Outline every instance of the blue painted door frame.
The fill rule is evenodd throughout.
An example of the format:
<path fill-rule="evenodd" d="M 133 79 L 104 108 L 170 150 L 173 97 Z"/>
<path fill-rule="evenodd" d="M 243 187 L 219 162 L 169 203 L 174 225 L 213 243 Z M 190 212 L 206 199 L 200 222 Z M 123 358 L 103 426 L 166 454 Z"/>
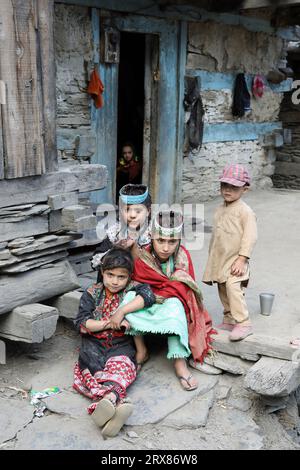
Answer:
<path fill-rule="evenodd" d="M 124 16 L 119 15 L 104 20 L 121 31 L 149 34 L 155 34 L 159 36 L 159 76 L 157 114 L 157 130 L 154 134 L 157 140 L 154 144 L 157 150 L 155 162 L 150 163 L 154 203 L 172 203 L 179 200 L 181 185 L 181 173 L 182 145 L 184 124 L 183 101 L 183 92 L 185 68 L 186 46 L 186 24 L 182 22 L 130 15 Z M 91 194 L 91 200 L 96 203 L 114 203 L 115 197 L 117 146 L 118 72 L 118 64 L 100 63 L 99 58 L 99 48 L 101 35 L 100 24 L 100 10 L 92 9 L 92 19 L 94 38 L 94 49 L 95 63 L 99 63 L 100 75 L 105 87 L 104 96 L 104 107 L 98 110 L 92 109 L 92 123 L 97 141 L 97 150 L 91 162 L 107 165 L 110 180 L 106 189 Z"/>

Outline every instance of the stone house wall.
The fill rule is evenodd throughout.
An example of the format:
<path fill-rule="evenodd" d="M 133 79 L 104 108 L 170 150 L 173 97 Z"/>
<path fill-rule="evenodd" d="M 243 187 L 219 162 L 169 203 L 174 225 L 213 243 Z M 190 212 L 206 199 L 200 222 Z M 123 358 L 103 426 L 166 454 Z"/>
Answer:
<path fill-rule="evenodd" d="M 275 68 L 281 56 L 284 43 L 282 39 L 274 35 L 261 32 L 255 32 L 247 30 L 241 26 L 222 25 L 211 21 L 204 23 L 190 23 L 188 33 L 187 72 L 200 70 L 210 72 L 210 77 L 221 73 L 235 76 L 240 72 L 253 75 L 257 74 L 266 75 L 271 69 Z M 253 187 L 264 187 L 272 186 L 271 176 L 274 172 L 275 155 L 265 147 L 261 136 L 254 140 L 236 140 L 233 130 L 233 141 L 205 142 L 205 132 L 202 146 L 200 150 L 184 158 L 183 173 L 183 201 L 205 200 L 215 196 L 219 193 L 219 185 L 218 178 L 225 164 L 232 162 L 238 162 L 244 164 L 249 170 L 253 179 Z M 205 112 L 204 121 L 207 126 L 219 123 L 241 123 L 248 124 L 277 122 L 283 94 L 274 91 L 267 85 L 262 99 L 251 98 L 251 113 L 241 118 L 236 118 L 232 116 L 231 108 L 233 99 L 233 81 L 229 87 L 216 90 L 206 89 L 205 82 L 201 83 L 201 96 Z"/>
<path fill-rule="evenodd" d="M 217 88 L 207 87 L 205 81 L 201 81 L 201 94 L 205 110 L 204 122 L 213 137 L 215 124 L 234 125 L 238 123 L 244 126 L 258 124 L 278 123 L 278 115 L 283 94 L 267 86 L 263 97 L 259 100 L 252 98 L 251 103 L 252 111 L 250 115 L 237 119 L 232 116 L 231 110 L 234 79 L 237 73 L 244 72 L 251 76 L 258 73 L 264 75 L 276 66 L 281 56 L 284 44 L 282 39 L 271 33 L 251 31 L 240 25 L 232 26 L 213 21 L 189 22 L 188 27 L 188 35 L 186 73 L 210 73 L 210 78 L 214 76 L 231 77 L 229 84 Z M 61 163 L 78 163 L 78 144 L 82 145 L 84 150 L 80 155 L 87 158 L 95 152 L 95 136 L 91 127 L 91 103 L 86 91 L 89 75 L 93 66 L 92 28 L 89 8 L 59 4 L 55 4 L 55 48 L 57 68 L 57 140 Z M 263 138 L 258 134 L 253 140 L 243 139 L 242 135 L 233 131 L 231 140 L 223 141 L 219 134 L 206 141 L 205 136 L 200 151 L 194 153 L 190 158 L 184 156 L 182 183 L 182 201 L 204 200 L 216 196 L 219 190 L 218 177 L 224 165 L 231 161 L 240 162 L 246 165 L 252 174 L 254 186 L 267 187 L 272 185 L 271 177 L 274 172 L 274 155 L 264 145 Z"/>

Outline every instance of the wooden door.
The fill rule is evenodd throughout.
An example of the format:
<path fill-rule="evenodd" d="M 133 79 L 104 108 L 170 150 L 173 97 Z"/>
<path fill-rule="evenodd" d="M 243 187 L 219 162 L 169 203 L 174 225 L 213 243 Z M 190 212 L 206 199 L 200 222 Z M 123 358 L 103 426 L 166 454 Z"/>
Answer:
<path fill-rule="evenodd" d="M 180 22 L 132 15 L 123 16 L 104 16 L 100 29 L 100 38 L 104 31 L 105 27 L 112 27 L 122 31 L 147 34 L 146 43 L 146 59 L 150 52 L 151 36 L 156 38 L 152 42 L 152 60 L 147 63 L 153 65 L 152 69 L 146 65 L 145 78 L 151 81 L 145 94 L 145 121 L 144 134 L 144 147 L 146 167 L 143 176 L 143 181 L 149 184 L 153 200 L 157 203 L 173 203 L 177 197 L 178 185 L 181 179 L 177 174 L 181 167 L 178 161 L 182 158 L 179 126 L 183 127 L 181 108 L 183 107 L 182 94 L 184 71 L 183 63 L 180 59 Z M 108 169 L 110 182 L 106 189 L 92 194 L 92 200 L 98 203 L 115 201 L 116 166 L 117 150 L 117 113 L 118 81 L 118 64 L 100 62 L 100 74 L 105 86 L 105 103 L 103 108 L 99 110 L 96 119 L 97 150 L 92 162 L 107 165 Z M 158 57 L 155 61 L 155 49 Z"/>

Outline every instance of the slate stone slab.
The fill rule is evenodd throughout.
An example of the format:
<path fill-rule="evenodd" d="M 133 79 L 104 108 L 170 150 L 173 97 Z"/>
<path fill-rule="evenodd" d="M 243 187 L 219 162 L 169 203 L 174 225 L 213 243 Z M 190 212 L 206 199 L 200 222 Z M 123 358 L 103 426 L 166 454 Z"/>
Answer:
<path fill-rule="evenodd" d="M 30 425 L 30 429 L 26 429 L 19 433 L 15 449 L 18 450 L 97 450 L 102 448 L 103 440 L 100 430 L 93 422 L 89 416 L 74 419 L 67 417 L 59 417 L 53 413 L 53 415 L 45 416 L 41 418 L 35 418 L 33 423 Z"/>
<path fill-rule="evenodd" d="M 33 407 L 26 401 L 0 398 L 0 414 L 1 418 L 0 435 L 0 441 L 1 443 L 7 440 L 14 438 L 17 432 L 21 429 L 31 421 L 33 417 Z"/>
<path fill-rule="evenodd" d="M 206 393 L 195 398 L 189 403 L 183 407 L 173 413 L 166 418 L 161 424 L 167 426 L 172 427 L 178 429 L 186 428 L 191 429 L 196 429 L 200 427 L 206 426 L 209 414 L 209 411 L 212 406 L 214 402 L 215 396 L 215 390 L 213 389 Z"/>
<path fill-rule="evenodd" d="M 269 396 L 282 396 L 289 395 L 292 391 L 296 390 L 300 383 L 300 367 L 298 362 L 281 360 L 267 357 L 263 357 L 251 368 L 249 370 L 245 378 L 245 386 L 250 389 L 259 394 Z"/>
<path fill-rule="evenodd" d="M 48 410 L 54 413 L 65 415 L 69 417 L 88 417 L 87 408 L 91 402 L 89 399 L 75 392 L 67 391 L 62 391 L 61 393 L 42 400 L 46 405 Z"/>
<path fill-rule="evenodd" d="M 193 369 L 192 372 L 199 382 L 199 386 L 196 390 L 187 392 L 183 390 L 178 379 L 176 377 L 172 362 L 165 357 L 159 356 L 152 356 L 152 358 L 143 368 L 136 381 L 131 387 L 128 394 L 135 406 L 134 412 L 128 420 L 126 424 L 131 425 L 141 425 L 155 423 L 159 422 L 171 413 L 189 403 L 193 398 L 206 393 L 216 385 L 218 379 L 216 377 L 200 373 Z"/>
<path fill-rule="evenodd" d="M 230 373 L 236 375 L 244 375 L 252 364 L 241 359 L 227 354 L 223 354 L 219 352 L 215 357 L 209 357 L 205 359 L 205 362 L 210 365 L 214 366 L 222 370 Z"/>

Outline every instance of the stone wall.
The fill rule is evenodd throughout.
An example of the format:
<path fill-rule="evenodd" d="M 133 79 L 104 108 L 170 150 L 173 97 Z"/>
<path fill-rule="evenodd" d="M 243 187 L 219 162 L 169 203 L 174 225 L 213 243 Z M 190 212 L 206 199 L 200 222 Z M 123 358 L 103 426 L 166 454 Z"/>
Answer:
<path fill-rule="evenodd" d="M 275 68 L 282 53 L 283 45 L 282 39 L 266 33 L 249 31 L 240 26 L 223 25 L 211 21 L 203 23 L 190 23 L 188 34 L 187 71 L 194 70 L 205 70 L 212 73 L 217 72 L 236 74 L 240 72 L 266 75 L 271 69 Z M 225 164 L 232 162 L 238 162 L 244 164 L 249 170 L 252 176 L 254 187 L 272 187 L 271 177 L 274 172 L 274 154 L 263 145 L 262 138 L 256 140 L 204 143 L 200 151 L 184 158 L 183 169 L 183 191 L 182 196 L 183 202 L 195 200 L 206 200 L 215 196 L 219 193 L 219 185 L 218 178 Z M 259 123 L 274 122 L 278 120 L 283 93 L 275 93 L 270 87 L 266 87 L 263 97 L 259 99 L 251 98 L 251 113 L 237 119 L 232 116 L 231 108 L 233 99 L 233 88 L 223 88 L 219 90 L 206 90 L 204 83 L 201 88 L 201 95 L 205 112 L 204 119 L 205 125 L 220 123 Z"/>
<path fill-rule="evenodd" d="M 76 146 L 78 147 L 80 139 L 91 136 L 91 123 L 90 100 L 86 92 L 93 55 L 91 21 L 88 8 L 61 4 L 55 4 L 55 45 L 56 67 L 57 113 L 57 128 L 59 156 L 64 160 L 71 161 L 76 157 Z"/>
<path fill-rule="evenodd" d="M 289 130 L 290 134 L 290 142 L 286 143 L 276 151 L 276 157 L 275 172 L 272 178 L 275 187 L 281 188 L 300 189 L 300 104 L 293 103 L 292 96 L 294 89 L 292 92 L 286 93 L 282 102 L 280 114 L 280 118 L 282 121 L 285 129 Z M 295 76 L 295 80 L 299 80 L 300 75 L 299 73 Z"/>

